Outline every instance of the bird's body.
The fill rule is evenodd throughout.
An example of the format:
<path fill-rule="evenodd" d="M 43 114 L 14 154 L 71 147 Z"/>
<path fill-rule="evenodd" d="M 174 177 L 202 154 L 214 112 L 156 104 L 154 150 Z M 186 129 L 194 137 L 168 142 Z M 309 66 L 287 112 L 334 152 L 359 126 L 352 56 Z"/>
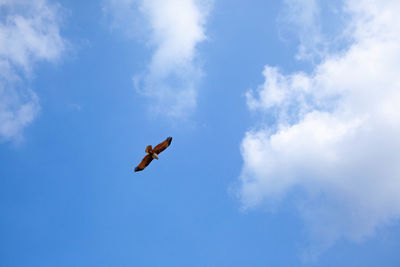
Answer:
<path fill-rule="evenodd" d="M 147 167 L 151 162 L 154 159 L 159 159 L 158 154 L 159 154 L 163 151 L 170 145 L 172 141 L 172 137 L 168 137 L 168 138 L 153 148 L 152 147 L 151 145 L 148 145 L 145 150 L 145 154 L 146 152 L 147 154 L 142 160 L 138 166 L 134 169 L 135 172 L 140 171 L 141 171 Z"/>

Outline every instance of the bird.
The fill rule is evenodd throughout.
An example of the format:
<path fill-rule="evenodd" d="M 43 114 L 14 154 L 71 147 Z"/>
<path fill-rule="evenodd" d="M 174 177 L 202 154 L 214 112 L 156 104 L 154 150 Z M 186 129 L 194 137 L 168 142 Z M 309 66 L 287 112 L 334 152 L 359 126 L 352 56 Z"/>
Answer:
<path fill-rule="evenodd" d="M 136 172 L 144 170 L 151 162 L 154 159 L 159 159 L 158 154 L 159 154 L 163 151 L 170 145 L 172 141 L 172 137 L 168 137 L 168 138 L 153 148 L 152 147 L 151 145 L 148 145 L 145 150 L 146 155 L 139 164 L 134 170 Z"/>

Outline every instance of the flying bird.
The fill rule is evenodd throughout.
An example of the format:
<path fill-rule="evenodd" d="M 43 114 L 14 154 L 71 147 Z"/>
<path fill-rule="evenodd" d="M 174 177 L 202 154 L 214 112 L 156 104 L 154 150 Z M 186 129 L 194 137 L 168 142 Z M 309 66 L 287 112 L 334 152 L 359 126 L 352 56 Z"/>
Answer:
<path fill-rule="evenodd" d="M 159 154 L 163 151 L 170 145 L 172 141 L 172 137 L 168 137 L 168 138 L 153 148 L 152 147 L 151 145 L 148 145 L 145 150 L 145 154 L 146 152 L 147 154 L 142 160 L 138 166 L 133 170 L 136 172 L 141 171 L 147 167 L 151 162 L 153 159 L 157 159 L 158 161 L 158 154 Z"/>

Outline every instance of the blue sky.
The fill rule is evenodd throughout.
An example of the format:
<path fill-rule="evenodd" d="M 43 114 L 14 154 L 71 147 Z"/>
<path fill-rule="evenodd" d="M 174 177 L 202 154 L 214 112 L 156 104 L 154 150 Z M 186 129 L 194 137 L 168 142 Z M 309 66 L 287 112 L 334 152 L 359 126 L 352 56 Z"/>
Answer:
<path fill-rule="evenodd" d="M 112 0 L 96 1 L 0 0 L 0 215 L 0 266 L 399 266 L 400 169 L 399 158 L 400 111 L 399 107 L 400 31 L 398 16 L 400 5 L 397 1 L 276 1 Z M 168 135 L 173 137 L 172 145 L 143 172 L 134 173 L 133 168 L 141 161 L 146 146 L 164 140 Z"/>

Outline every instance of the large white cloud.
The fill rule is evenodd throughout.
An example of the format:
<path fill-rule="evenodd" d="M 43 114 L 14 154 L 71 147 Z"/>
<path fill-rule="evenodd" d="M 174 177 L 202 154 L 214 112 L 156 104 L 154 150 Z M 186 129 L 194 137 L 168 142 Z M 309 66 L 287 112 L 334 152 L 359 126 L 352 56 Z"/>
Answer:
<path fill-rule="evenodd" d="M 196 105 L 197 86 L 202 73 L 197 51 L 198 44 L 206 39 L 205 30 L 205 23 L 211 4 L 211 0 L 164 0 L 160 1 L 152 0 L 107 0 L 103 9 L 108 13 L 114 14 L 117 18 L 113 21 L 112 26 L 121 28 L 121 22 L 129 28 L 126 32 L 139 34 L 154 50 L 152 57 L 145 71 L 134 76 L 134 82 L 139 92 L 147 96 L 152 103 L 150 110 L 174 117 L 186 116 Z"/>
<path fill-rule="evenodd" d="M 44 0 L 0 0 L 0 11 L 2 15 L 0 19 L 0 140 L 8 140 L 21 138 L 23 128 L 31 123 L 36 116 L 40 108 L 38 98 L 32 90 L 26 87 L 27 82 L 32 76 L 34 64 L 39 61 L 57 61 L 66 47 L 66 41 L 60 36 L 59 27 L 61 14 L 60 9 L 57 5 L 50 5 Z"/>
<path fill-rule="evenodd" d="M 351 45 L 344 51 L 324 55 L 323 59 L 310 74 L 299 72 L 283 76 L 277 68 L 266 66 L 264 70 L 265 83 L 256 90 L 247 92 L 247 104 L 253 112 L 262 113 L 275 123 L 247 132 L 242 142 L 241 149 L 244 164 L 240 178 L 241 184 L 239 192 L 244 208 L 250 208 L 267 203 L 276 203 L 295 192 L 299 210 L 314 241 L 313 253 L 317 253 L 342 238 L 354 241 L 360 241 L 373 235 L 381 227 L 397 221 L 400 217 L 400 33 L 400 1 L 364 0 L 360 1 L 350 0 L 345 2 L 343 8 L 350 18 L 344 34 Z"/>

